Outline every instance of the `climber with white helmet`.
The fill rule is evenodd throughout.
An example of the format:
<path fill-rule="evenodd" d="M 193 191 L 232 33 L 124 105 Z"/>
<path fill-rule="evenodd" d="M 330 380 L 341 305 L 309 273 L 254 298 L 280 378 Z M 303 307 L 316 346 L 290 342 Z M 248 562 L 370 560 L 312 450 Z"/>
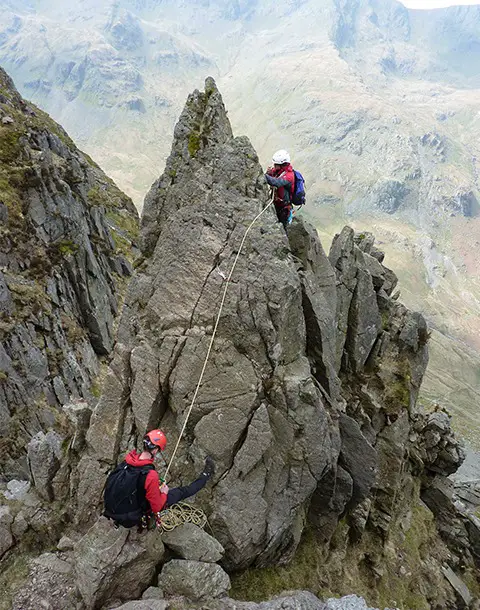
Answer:
<path fill-rule="evenodd" d="M 278 219 L 283 225 L 285 230 L 290 223 L 292 218 L 293 208 L 292 202 L 295 184 L 295 177 L 293 168 L 290 162 L 290 154 L 285 150 L 278 150 L 273 156 L 272 160 L 274 165 L 268 168 L 265 177 L 268 184 L 275 190 L 274 199 L 274 203 Z"/>
<path fill-rule="evenodd" d="M 165 483 L 160 484 L 159 476 L 154 466 L 155 457 L 165 450 L 167 442 L 165 434 L 160 430 L 156 429 L 148 432 L 143 439 L 143 450 L 140 454 L 135 450 L 130 451 L 125 458 L 108 477 L 105 487 L 104 498 L 104 515 L 115 522 L 116 526 L 132 527 L 136 525 L 142 528 L 148 527 L 151 522 L 161 528 L 161 511 L 195 494 L 202 489 L 213 475 L 215 470 L 214 462 L 211 457 L 207 456 L 202 473 L 194 482 L 187 486 L 170 489 Z"/>

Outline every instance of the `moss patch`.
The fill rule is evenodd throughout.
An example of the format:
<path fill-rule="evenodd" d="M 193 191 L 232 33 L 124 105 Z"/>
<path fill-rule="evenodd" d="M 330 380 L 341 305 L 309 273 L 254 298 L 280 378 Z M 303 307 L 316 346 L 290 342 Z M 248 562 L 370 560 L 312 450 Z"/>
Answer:
<path fill-rule="evenodd" d="M 51 303 L 43 285 L 36 282 L 28 282 L 6 281 L 10 290 L 16 306 L 14 316 L 16 321 L 18 322 L 34 314 L 38 314 L 42 312 L 49 314 L 51 313 Z"/>
<path fill-rule="evenodd" d="M 322 565 L 321 549 L 316 540 L 314 530 L 307 530 L 303 536 L 294 560 L 287 566 L 258 569 L 252 568 L 232 576 L 232 588 L 230 592 L 232 598 L 258 602 L 269 598 L 285 590 L 292 589 L 299 589 L 308 590 L 317 593 L 322 583 L 321 573 Z"/>
<path fill-rule="evenodd" d="M 92 206 L 105 207 L 107 208 L 110 207 L 110 199 L 107 189 L 102 188 L 98 185 L 96 185 L 90 189 L 87 194 L 88 203 Z"/>
<path fill-rule="evenodd" d="M 12 599 L 15 593 L 26 579 L 29 573 L 29 561 L 32 556 L 23 555 L 9 559 L 4 561 L 0 573 L 0 610 L 11 610 L 12 606 Z"/>
<path fill-rule="evenodd" d="M 24 133 L 23 131 L 13 127 L 0 127 L 0 161 L 4 163 L 10 163 L 17 160 L 21 150 L 20 139 Z"/>
<path fill-rule="evenodd" d="M 196 132 L 197 131 L 192 131 L 189 136 L 188 145 L 188 151 L 191 157 L 195 157 L 197 153 L 200 148 L 201 138 L 200 133 Z"/>
<path fill-rule="evenodd" d="M 429 559 L 440 554 L 439 566 L 444 558 L 441 553 L 446 552 L 436 533 L 433 516 L 425 506 L 419 502 L 414 505 L 407 524 L 393 523 L 389 540 L 386 544 L 372 531 L 366 531 L 362 539 L 356 544 L 350 544 L 348 523 L 345 519 L 340 522 L 328 548 L 322 541 L 318 540 L 315 530 L 309 529 L 305 532 L 293 561 L 287 566 L 258 569 L 249 569 L 241 573 L 233 574 L 231 596 L 237 599 L 252 601 L 264 600 L 289 589 L 306 589 L 323 599 L 355 593 L 365 598 L 368 604 L 377 607 L 394 607 L 404 610 L 430 610 L 432 599 L 439 600 L 439 607 L 445 607 L 450 591 L 441 574 L 432 573 Z M 417 488 L 413 497 L 419 496 Z"/>

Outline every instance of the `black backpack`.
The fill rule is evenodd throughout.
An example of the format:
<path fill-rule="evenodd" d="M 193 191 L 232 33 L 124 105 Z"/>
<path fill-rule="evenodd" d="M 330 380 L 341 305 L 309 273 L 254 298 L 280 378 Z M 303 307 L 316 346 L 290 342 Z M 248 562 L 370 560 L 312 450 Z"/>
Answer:
<path fill-rule="evenodd" d="M 130 466 L 124 461 L 115 468 L 109 475 L 106 482 L 104 493 L 104 516 L 115 521 L 119 525 L 129 528 L 139 524 L 143 515 L 148 511 L 148 505 L 145 492 L 145 481 L 149 471 L 155 469 L 152 464 L 140 467 Z"/>

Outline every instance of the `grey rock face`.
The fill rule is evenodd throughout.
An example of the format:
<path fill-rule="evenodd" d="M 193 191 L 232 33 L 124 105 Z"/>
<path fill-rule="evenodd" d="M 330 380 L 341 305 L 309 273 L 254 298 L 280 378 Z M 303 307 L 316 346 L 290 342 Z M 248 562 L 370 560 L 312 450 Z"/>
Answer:
<path fill-rule="evenodd" d="M 7 111 L 14 117 L 14 124 L 5 124 L 2 134 L 11 144 L 7 151 L 2 147 L 2 179 L 8 186 L 2 194 L 4 209 L 0 250 L 1 267 L 0 284 L 1 341 L 0 350 L 0 433 L 8 444 L 0 459 L 0 476 L 11 478 L 28 475 L 25 468 L 25 449 L 32 435 L 60 426 L 61 406 L 69 402 L 71 396 L 92 400 L 91 385 L 99 371 L 98 355 L 106 356 L 113 347 L 113 323 L 117 314 L 121 287 L 119 279 L 130 275 L 127 267 L 120 264 L 134 237 L 137 214 L 131 201 L 117 190 L 97 166 L 77 149 L 62 128 L 22 99 L 3 69 L 0 76 L 3 94 L 0 103 L 1 114 Z"/>
<path fill-rule="evenodd" d="M 0 506 L 0 558 L 8 551 L 13 544 L 14 540 L 12 534 L 12 530 L 13 516 L 11 515 L 9 507 L 4 506 Z"/>
<path fill-rule="evenodd" d="M 165 565 L 159 577 L 158 582 L 159 588 L 163 590 L 165 594 L 171 596 L 175 595 L 184 596 L 194 601 L 204 600 L 214 598 L 226 597 L 227 593 L 230 588 L 230 581 L 229 577 L 223 569 L 217 564 L 182 560 L 172 560 Z"/>
<path fill-rule="evenodd" d="M 46 434 L 40 432 L 33 438 L 28 445 L 28 461 L 32 477 L 32 482 L 36 488 L 39 495 L 46 500 L 53 500 L 54 496 L 52 486 L 52 481 L 60 466 L 60 460 L 62 456 L 61 444 L 63 439 L 53 431 Z"/>
<path fill-rule="evenodd" d="M 381 210 L 391 214 L 395 212 L 401 205 L 408 192 L 406 186 L 402 182 L 395 180 L 385 180 L 377 184 L 372 195 L 372 204 L 380 208 Z"/>
<path fill-rule="evenodd" d="M 448 567 L 444 567 L 444 573 L 446 578 L 450 583 L 456 592 L 458 597 L 458 609 L 469 608 L 473 598 L 468 588 L 461 578 L 458 577 L 452 569 Z"/>
<path fill-rule="evenodd" d="M 335 273 L 328 261 L 316 232 L 311 226 L 295 221 L 289 229 L 288 236 L 289 242 L 293 255 L 301 261 L 299 272 L 302 284 L 303 304 L 306 325 L 307 339 L 307 352 L 314 365 L 315 376 L 329 394 L 333 401 L 339 400 L 340 383 L 336 373 L 336 315 L 337 301 L 336 278 Z"/>
<path fill-rule="evenodd" d="M 218 561 L 223 557 L 224 549 L 218 541 L 200 528 L 192 524 L 186 523 L 162 535 L 162 542 L 177 555 L 183 559 L 214 563 Z"/>
<path fill-rule="evenodd" d="M 28 576 L 26 580 L 15 593 L 12 603 L 12 610 L 37 610 L 41 608 L 47 608 L 51 610 L 64 610 L 77 607 L 78 599 L 72 572 L 72 565 L 61 556 L 51 553 L 44 553 L 30 563 Z"/>
<path fill-rule="evenodd" d="M 453 496 L 453 485 L 450 480 L 440 477 L 436 477 L 431 481 L 429 486 L 424 489 L 422 493 L 422 499 L 436 517 L 436 521 L 439 532 L 451 551 L 463 559 L 463 561 L 472 563 L 472 552 L 477 547 L 474 535 L 471 542 L 469 534 L 468 524 L 471 523 L 467 516 L 457 509 Z"/>
<path fill-rule="evenodd" d="M 75 566 L 76 584 L 87 609 L 97 607 L 110 598 L 125 600 L 138 598 L 151 581 L 157 565 L 161 563 L 164 553 L 164 546 L 157 532 L 153 531 L 142 537 L 135 532 L 121 528 L 116 530 L 111 522 L 102 517 L 75 546 Z"/>
<path fill-rule="evenodd" d="M 208 605 L 209 610 L 377 610 L 366 606 L 365 600 L 355 595 L 348 596 L 337 599 L 330 599 L 324 602 L 311 593 L 306 591 L 293 591 L 285 592 L 267 601 L 258 603 L 250 602 L 245 602 L 224 598 L 221 600 L 209 600 Z M 199 607 L 186 599 L 175 599 L 171 606 L 178 610 L 192 610 Z"/>
<path fill-rule="evenodd" d="M 21 501 L 25 499 L 25 497 L 29 490 L 31 485 L 28 481 L 20 481 L 13 479 L 7 483 L 7 490 L 3 492 L 3 494 L 7 500 L 17 500 Z"/>
<path fill-rule="evenodd" d="M 349 227 L 345 227 L 340 234 L 335 236 L 329 254 L 329 260 L 336 273 L 337 303 L 336 316 L 337 326 L 336 331 L 337 343 L 336 356 L 336 367 L 338 373 L 342 365 L 343 352 L 347 335 L 348 327 L 350 305 L 357 282 L 357 268 L 354 250 L 354 231 Z"/>
<path fill-rule="evenodd" d="M 163 599 L 164 595 L 162 591 L 157 587 L 149 587 L 143 592 L 142 596 L 142 600 L 158 600 Z"/>
<path fill-rule="evenodd" d="M 302 305 L 302 285 L 287 240 L 271 209 L 254 226 L 242 250 L 228 294 L 205 377 L 172 470 L 173 481 L 193 476 L 209 452 L 217 461 L 216 487 L 212 495 L 211 524 L 226 552 L 225 563 L 235 567 L 266 563 L 290 553 L 297 543 L 296 528 L 301 521 L 305 506 L 338 449 L 337 435 L 330 425 L 321 390 L 312 374 L 306 354 L 306 328 Z M 246 137 L 234 138 L 219 92 L 212 80 L 207 80 L 205 92 L 191 95 L 176 127 L 174 144 L 163 176 L 155 183 L 146 199 L 142 223 L 142 249 L 146 261 L 131 282 L 115 350 L 114 362 L 107 377 L 104 394 L 93 414 L 87 438 L 92 459 L 113 463 L 121 446 L 132 438 L 139 439 L 149 425 L 161 425 L 172 439 L 178 434 L 205 356 L 224 283 L 248 224 L 269 200 L 256 154 Z M 312 277 L 328 264 L 318 243 L 309 243 Z M 333 275 L 330 269 L 325 290 L 333 298 Z M 312 236 L 306 231 L 305 239 L 311 242 Z"/>
<path fill-rule="evenodd" d="M 455 472 L 460 467 L 464 460 L 466 453 L 461 441 L 457 440 L 451 428 L 450 416 L 441 411 L 430 413 L 426 418 L 418 421 L 416 428 L 420 435 L 420 441 L 417 450 L 427 469 L 433 472 L 446 476 Z"/>
<path fill-rule="evenodd" d="M 364 437 L 359 426 L 355 420 L 348 416 L 342 413 L 339 422 L 340 426 L 341 442 L 342 442 L 339 463 L 345 471 L 349 473 L 352 478 L 353 483 L 352 496 L 347 508 L 351 509 L 364 500 L 368 496 L 375 481 L 377 468 L 378 458 L 376 451 Z"/>
<path fill-rule="evenodd" d="M 350 595 L 342 598 L 336 599 L 328 599 L 326 603 L 325 610 L 379 610 L 367 606 L 367 605 L 364 599 L 355 595 Z M 385 610 L 390 610 L 386 608 Z"/>
<path fill-rule="evenodd" d="M 132 601 L 122 605 L 116 607 L 116 610 L 169 610 L 172 608 L 171 604 L 165 601 L 161 600 L 148 599 L 146 600 Z"/>

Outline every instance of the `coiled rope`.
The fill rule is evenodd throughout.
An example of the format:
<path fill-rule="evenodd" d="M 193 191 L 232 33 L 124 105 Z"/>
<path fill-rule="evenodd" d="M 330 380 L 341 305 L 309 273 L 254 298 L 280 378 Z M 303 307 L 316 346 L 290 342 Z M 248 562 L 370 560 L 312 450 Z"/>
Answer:
<path fill-rule="evenodd" d="M 237 263 L 241 253 L 248 234 L 255 223 L 274 202 L 275 193 L 271 199 L 267 206 L 260 211 L 251 222 L 246 230 L 235 258 L 229 274 L 225 282 L 225 286 L 217 316 L 212 335 L 204 362 L 198 382 L 190 405 L 187 411 L 186 417 L 173 452 L 164 475 L 164 481 L 166 479 L 182 438 L 203 380 L 204 375 L 209 359 L 222 313 L 229 285 Z"/>
<path fill-rule="evenodd" d="M 204 512 L 200 508 L 196 507 L 189 503 L 185 502 L 179 502 L 160 512 L 161 530 L 165 532 L 174 530 L 177 527 L 185 523 L 191 523 L 203 529 L 207 522 L 207 518 Z"/>

